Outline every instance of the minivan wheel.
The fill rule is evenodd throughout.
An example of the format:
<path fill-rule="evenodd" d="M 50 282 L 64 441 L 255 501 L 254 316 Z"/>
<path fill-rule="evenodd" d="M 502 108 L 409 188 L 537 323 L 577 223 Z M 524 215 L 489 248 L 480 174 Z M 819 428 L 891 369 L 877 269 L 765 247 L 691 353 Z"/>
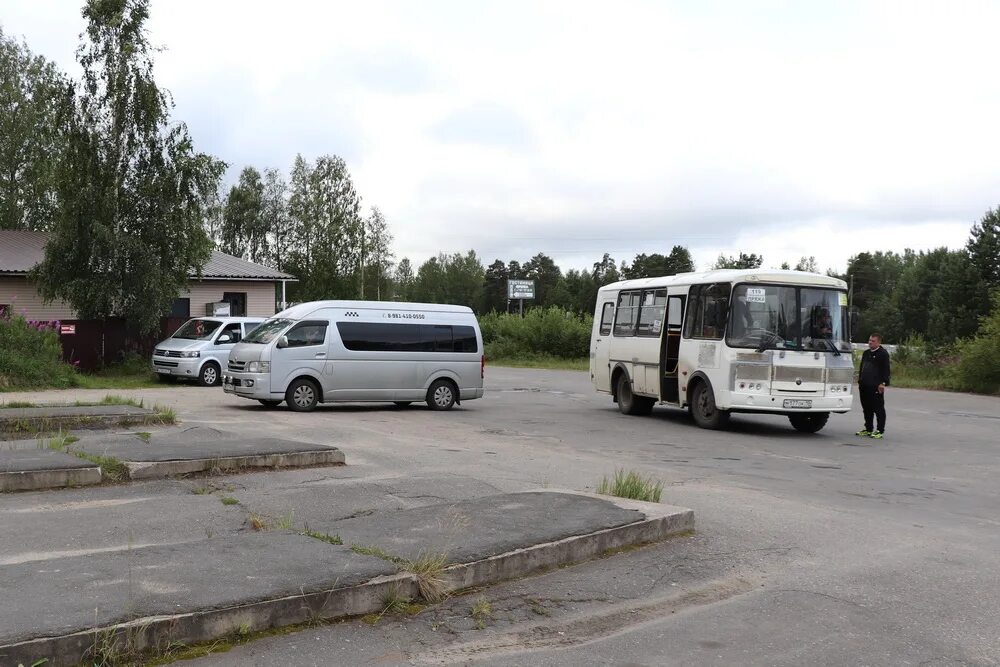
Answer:
<path fill-rule="evenodd" d="M 289 387 L 286 393 L 286 402 L 291 410 L 296 411 L 305 412 L 312 411 L 316 406 L 318 402 L 318 390 L 314 382 L 304 379 L 300 379 L 293 382 Z"/>
<path fill-rule="evenodd" d="M 281 400 L 263 399 L 258 399 L 258 402 L 262 405 L 267 408 L 273 408 L 278 406 L 282 402 Z"/>
<path fill-rule="evenodd" d="M 456 401 L 455 387 L 449 380 L 439 379 L 433 383 L 428 390 L 426 400 L 429 407 L 433 410 L 450 410 Z"/>
<path fill-rule="evenodd" d="M 220 381 L 220 368 L 214 363 L 209 362 L 203 365 L 199 374 L 199 383 L 203 386 L 207 386 L 209 387 L 218 385 Z"/>

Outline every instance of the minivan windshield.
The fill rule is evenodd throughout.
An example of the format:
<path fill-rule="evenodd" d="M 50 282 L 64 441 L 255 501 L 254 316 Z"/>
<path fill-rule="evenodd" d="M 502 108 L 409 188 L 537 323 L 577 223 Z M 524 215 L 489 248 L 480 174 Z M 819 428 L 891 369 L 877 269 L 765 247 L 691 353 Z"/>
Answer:
<path fill-rule="evenodd" d="M 179 328 L 172 337 L 180 339 L 197 340 L 206 340 L 210 339 L 215 331 L 222 325 L 222 321 L 202 319 L 191 319 Z"/>
<path fill-rule="evenodd" d="M 272 318 L 261 324 L 245 337 L 242 342 L 254 344 L 267 344 L 271 342 L 295 320 L 284 318 Z"/>

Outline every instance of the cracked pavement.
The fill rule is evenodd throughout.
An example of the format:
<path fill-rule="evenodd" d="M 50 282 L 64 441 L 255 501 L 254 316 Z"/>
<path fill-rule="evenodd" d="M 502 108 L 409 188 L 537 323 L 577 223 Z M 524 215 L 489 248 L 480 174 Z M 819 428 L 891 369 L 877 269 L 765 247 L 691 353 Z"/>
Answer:
<path fill-rule="evenodd" d="M 123 548 L 129 543 L 176 542 L 243 531 L 248 510 L 307 524 L 375 511 L 387 511 L 548 486 L 591 490 L 617 467 L 635 468 L 664 481 L 663 502 L 695 509 L 697 531 L 691 535 L 455 597 L 410 616 L 388 614 L 373 625 L 351 620 L 260 640 L 185 665 L 367 664 L 600 665 L 1000 665 L 1000 484 L 1000 446 L 995 435 L 1000 399 L 894 389 L 888 394 L 889 434 L 881 443 L 856 439 L 859 415 L 835 416 L 817 436 L 798 434 L 782 418 L 735 416 L 728 432 L 699 431 L 681 411 L 659 407 L 651 417 L 622 417 L 607 397 L 593 392 L 584 373 L 487 368 L 487 397 L 445 414 L 386 406 L 333 406 L 308 414 L 263 410 L 209 389 L 182 386 L 129 393 L 176 409 L 184 424 L 335 445 L 345 451 L 348 466 L 238 475 L 211 479 L 215 492 L 194 493 L 208 478 L 0 497 L 0 525 L 25 539 L 0 541 L 0 561 L 13 562 L 68 550 Z M 487 601 L 491 611 L 476 623 L 472 606 Z M 223 506 L 220 495 L 237 497 L 239 506 Z M 38 400 L 35 395 L 5 395 L 6 400 Z"/>

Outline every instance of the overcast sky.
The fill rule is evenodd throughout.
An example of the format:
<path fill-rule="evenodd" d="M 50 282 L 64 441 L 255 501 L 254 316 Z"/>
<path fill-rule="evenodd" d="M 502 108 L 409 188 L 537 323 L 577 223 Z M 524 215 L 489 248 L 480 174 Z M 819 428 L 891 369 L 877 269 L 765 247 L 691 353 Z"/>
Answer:
<path fill-rule="evenodd" d="M 418 263 L 437 253 L 476 250 L 485 264 L 547 253 L 564 269 L 588 267 L 608 251 L 619 261 L 681 244 L 691 249 L 700 270 L 721 253 L 757 252 L 768 267 L 814 254 L 821 269 L 843 269 L 849 256 L 863 250 L 964 246 L 970 226 L 1000 202 L 1000 80 L 995 49 L 1000 2 L 673 2 L 357 1 L 153 0 L 149 39 L 167 50 L 157 55 L 157 81 L 173 93 L 176 117 L 188 123 L 199 148 L 231 163 L 230 180 L 246 165 L 289 171 L 296 152 L 311 160 L 328 152 L 345 158 L 365 204 L 381 207 L 395 235 L 395 254 Z M 0 25 L 76 76 L 73 54 L 83 27 L 79 0 L 3 0 Z"/>

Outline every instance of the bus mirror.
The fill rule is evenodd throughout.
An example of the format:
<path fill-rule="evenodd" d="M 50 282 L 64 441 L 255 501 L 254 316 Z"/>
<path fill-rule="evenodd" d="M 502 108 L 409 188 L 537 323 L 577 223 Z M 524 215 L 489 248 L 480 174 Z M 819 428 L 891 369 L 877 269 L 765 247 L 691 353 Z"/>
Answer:
<path fill-rule="evenodd" d="M 279 339 L 277 343 L 277 348 L 282 349 L 288 347 L 288 340 L 287 336 L 282 335 Z"/>
<path fill-rule="evenodd" d="M 849 316 L 850 336 L 852 340 L 856 339 L 859 331 L 860 317 L 860 311 L 856 308 L 851 308 L 849 312 Z"/>

